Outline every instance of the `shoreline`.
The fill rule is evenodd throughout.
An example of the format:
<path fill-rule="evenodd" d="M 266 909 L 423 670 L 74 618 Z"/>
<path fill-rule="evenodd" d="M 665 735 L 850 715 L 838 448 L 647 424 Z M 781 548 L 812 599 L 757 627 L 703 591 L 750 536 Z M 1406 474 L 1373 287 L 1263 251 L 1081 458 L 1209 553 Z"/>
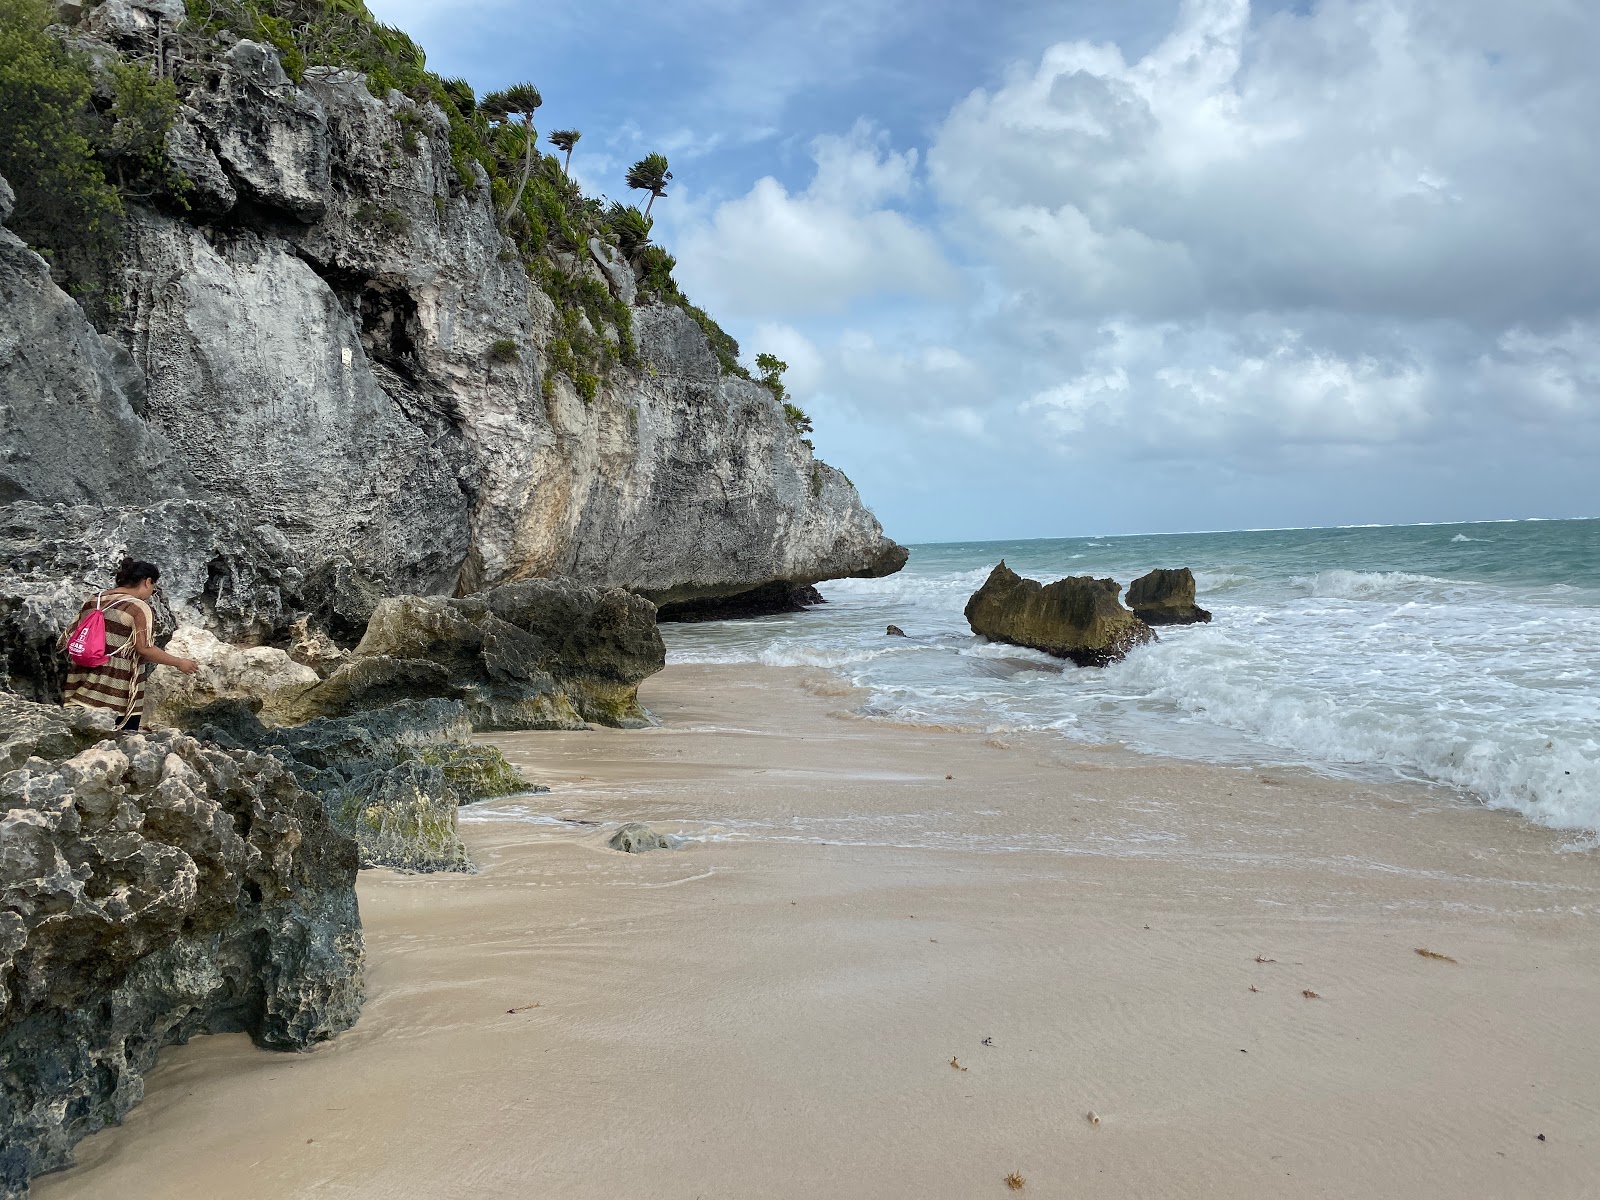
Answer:
<path fill-rule="evenodd" d="M 1567 834 L 1415 784 L 1370 784 L 1294 770 L 1198 764 L 1032 734 L 996 736 L 839 719 L 850 689 L 803 668 L 670 666 L 640 689 L 660 728 L 484 736 L 550 792 L 464 808 L 461 832 L 481 870 L 472 877 L 365 871 L 358 884 L 368 942 L 368 1006 L 353 1031 L 305 1056 L 258 1052 L 240 1035 L 208 1037 L 166 1052 L 126 1124 L 81 1142 L 78 1167 L 34 1181 L 35 1196 L 963 1196 L 1010 1194 L 1001 1178 L 1019 1170 L 1031 1196 L 1587 1196 L 1600 1163 L 1600 1039 L 1591 1014 L 1600 986 L 1600 877 L 1589 855 L 1553 853 Z M 690 838 L 678 850 L 629 857 L 603 849 L 605 835 L 627 819 Z"/>

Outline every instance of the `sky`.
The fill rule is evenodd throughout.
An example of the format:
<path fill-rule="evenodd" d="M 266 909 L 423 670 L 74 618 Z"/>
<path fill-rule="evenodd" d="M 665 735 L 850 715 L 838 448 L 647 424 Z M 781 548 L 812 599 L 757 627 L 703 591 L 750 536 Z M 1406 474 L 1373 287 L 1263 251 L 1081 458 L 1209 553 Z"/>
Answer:
<path fill-rule="evenodd" d="M 668 155 L 675 182 L 654 208 L 656 240 L 677 256 L 679 285 L 740 341 L 746 361 L 766 350 L 788 362 L 788 388 L 814 419 L 817 454 L 846 472 L 896 540 L 916 542 L 1294 526 L 1600 515 L 1600 5 L 1588 0 L 845 0 L 681 0 L 669 5 L 596 0 L 368 0 L 373 11 L 424 45 L 432 68 L 488 91 L 526 78 L 543 93 L 537 127 L 582 130 L 571 168 L 590 191 L 624 199 L 626 166 L 651 150 Z"/>

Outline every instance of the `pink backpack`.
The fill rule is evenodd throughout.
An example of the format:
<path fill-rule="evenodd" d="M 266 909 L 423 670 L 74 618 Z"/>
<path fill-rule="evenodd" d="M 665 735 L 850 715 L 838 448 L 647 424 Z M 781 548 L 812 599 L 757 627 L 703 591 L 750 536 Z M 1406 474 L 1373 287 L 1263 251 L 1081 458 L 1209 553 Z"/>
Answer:
<path fill-rule="evenodd" d="M 104 666 L 110 659 L 106 649 L 105 619 L 102 603 L 104 593 L 99 593 L 96 598 L 96 608 L 82 618 L 71 632 L 67 645 L 68 658 L 73 665 L 80 668 L 98 668 Z M 119 600 L 113 600 L 106 607 L 116 604 Z"/>

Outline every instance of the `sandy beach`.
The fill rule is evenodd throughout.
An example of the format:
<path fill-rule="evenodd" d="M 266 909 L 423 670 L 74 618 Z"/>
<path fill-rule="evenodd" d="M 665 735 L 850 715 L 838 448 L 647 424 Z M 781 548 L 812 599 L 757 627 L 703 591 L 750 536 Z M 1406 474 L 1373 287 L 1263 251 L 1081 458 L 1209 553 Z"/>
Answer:
<path fill-rule="evenodd" d="M 1600 1187 L 1600 860 L 1512 814 L 1482 810 L 1440 789 L 1343 781 L 1295 771 L 1204 766 L 1049 738 L 901 727 L 851 716 L 857 697 L 823 674 L 773 668 L 673 666 L 640 689 L 660 728 L 489 737 L 549 792 L 464 809 L 463 835 L 481 871 L 471 876 L 362 875 L 369 1001 L 356 1029 L 308 1055 L 257 1052 L 241 1035 L 204 1038 L 167 1052 L 126 1124 L 82 1142 L 77 1168 L 36 1181 L 35 1197 L 188 1197 L 959 1198 L 1007 1195 L 1010 1171 L 1037 1197 L 1596 1197 Z M 687 839 L 673 851 L 631 857 L 605 849 L 605 836 L 629 819 Z"/>

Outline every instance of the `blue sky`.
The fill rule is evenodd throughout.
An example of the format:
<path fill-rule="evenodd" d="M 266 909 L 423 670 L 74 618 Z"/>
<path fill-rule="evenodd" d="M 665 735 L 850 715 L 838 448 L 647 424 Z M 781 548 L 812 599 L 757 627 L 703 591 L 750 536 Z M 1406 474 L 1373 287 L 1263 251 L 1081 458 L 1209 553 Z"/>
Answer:
<path fill-rule="evenodd" d="M 650 149 L 670 156 L 676 185 L 655 207 L 657 239 L 678 255 L 680 283 L 754 354 L 769 349 L 790 362 L 790 388 L 815 419 L 817 452 L 851 476 L 893 537 L 914 541 L 1297 525 L 1600 514 L 1600 234 L 1592 212 L 1600 187 L 1600 6 L 1552 0 L 1127 1 L 1053 4 L 886 0 L 779 5 L 738 0 L 682 0 L 677 4 L 376 1 L 374 12 L 414 34 L 439 72 L 467 77 L 480 92 L 528 78 L 544 93 L 538 127 L 583 130 L 572 168 L 590 190 L 621 198 L 626 165 Z"/>

